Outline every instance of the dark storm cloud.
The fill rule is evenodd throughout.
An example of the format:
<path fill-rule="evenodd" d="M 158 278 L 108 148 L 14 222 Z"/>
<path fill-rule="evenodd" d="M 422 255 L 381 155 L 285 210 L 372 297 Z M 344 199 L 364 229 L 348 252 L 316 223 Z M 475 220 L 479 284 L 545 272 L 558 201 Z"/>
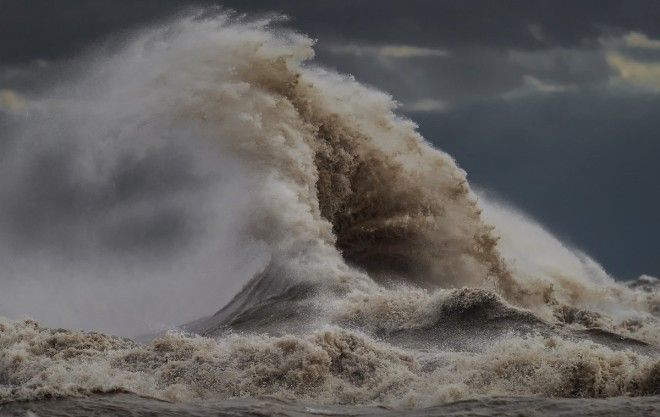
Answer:
<path fill-rule="evenodd" d="M 659 30 L 655 23 L 660 19 L 660 5 L 652 1 L 621 2 L 617 1 L 516 1 L 500 2 L 467 0 L 455 1 L 418 0 L 404 1 L 379 1 L 372 0 L 303 2 L 278 0 L 195 0 L 191 1 L 171 0 L 110 1 L 94 0 L 31 1 L 3 0 L 3 12 L 0 16 L 0 87 L 24 90 L 34 89 L 36 84 L 48 84 L 54 74 L 67 72 L 49 62 L 70 57 L 101 40 L 118 42 L 133 29 L 165 18 L 183 10 L 212 5 L 253 13 L 280 12 L 292 16 L 289 25 L 318 39 L 318 58 L 321 63 L 355 75 L 360 79 L 390 91 L 401 101 L 408 104 L 426 98 L 438 98 L 450 102 L 502 94 L 525 87 L 525 74 L 545 82 L 582 87 L 592 87 L 607 81 L 612 72 L 603 55 L 602 37 L 615 37 L 635 31 L 654 38 Z M 389 65 L 370 56 L 353 56 L 337 53 L 332 50 L 352 44 L 360 46 L 379 45 L 405 45 L 436 48 L 447 52 L 445 56 L 415 59 L 390 60 Z M 638 47 L 629 51 L 636 56 L 655 56 L 655 51 Z"/>
<path fill-rule="evenodd" d="M 425 0 L 393 1 L 371 0 L 300 2 L 282 1 L 244 0 L 222 2 L 231 7 L 256 10 L 281 10 L 293 16 L 296 27 L 316 36 L 356 39 L 378 43 L 387 42 L 402 42 L 427 45 L 450 46 L 477 45 L 502 48 L 533 49 L 555 46 L 569 47 L 586 44 L 595 43 L 604 29 L 637 30 L 654 37 L 660 33 L 657 23 L 660 12 L 660 4 L 653 1 L 630 1 L 626 2 L 601 0 L 581 1 L 551 0 L 541 1 L 507 1 L 503 2 L 466 0 L 447 1 Z"/>
<path fill-rule="evenodd" d="M 203 5 L 219 5 L 247 12 L 279 11 L 291 15 L 295 28 L 324 40 L 339 39 L 377 43 L 403 43 L 449 47 L 480 46 L 509 49 L 544 49 L 550 47 L 569 47 L 595 45 L 603 31 L 639 31 L 651 37 L 660 37 L 660 3 L 653 1 L 568 1 L 564 0 L 540 1 L 510 1 L 502 2 L 465 0 L 447 1 L 425 0 L 392 1 L 370 0 L 335 1 L 233 0 L 220 1 L 200 0 L 189 1 L 173 0 L 59 0 L 3 0 L 0 4 L 0 62 L 7 64 L 40 59 L 54 59 L 72 55 L 85 46 L 113 32 L 157 20 L 183 9 Z"/>
<path fill-rule="evenodd" d="M 90 44 L 115 31 L 134 27 L 163 17 L 172 12 L 175 6 L 180 6 L 182 2 L 166 0 L 142 0 L 138 1 L 120 0 L 113 1 L 93 0 L 64 0 L 60 1 L 38 0 L 1 0 L 0 6 L 0 63 L 5 65 L 32 61 L 38 59 L 50 60 L 71 56 Z"/>
<path fill-rule="evenodd" d="M 646 48 L 630 48 L 626 50 L 625 54 L 629 57 L 637 61 L 644 62 L 660 62 L 660 48 L 656 49 Z"/>
<path fill-rule="evenodd" d="M 541 94 L 559 90 L 585 90 L 609 88 L 610 79 L 617 75 L 608 62 L 605 49 L 574 49 L 554 48 L 546 50 L 506 50 L 471 47 L 456 49 L 444 56 L 409 59 L 376 59 L 366 56 L 333 53 L 332 49 L 319 45 L 318 60 L 343 72 L 353 74 L 358 79 L 386 90 L 404 104 L 404 109 L 414 107 L 414 103 L 430 99 L 438 99 L 446 103 L 448 107 L 465 105 L 472 102 L 499 97 L 514 97 L 531 94 Z"/>
<path fill-rule="evenodd" d="M 508 60 L 523 73 L 532 74 L 541 80 L 567 85 L 594 86 L 606 82 L 612 74 L 612 70 L 607 62 L 602 49 L 572 49 L 554 48 L 549 50 L 537 51 L 510 51 Z"/>
<path fill-rule="evenodd" d="M 338 55 L 320 45 L 318 56 L 320 61 L 336 68 L 340 71 L 355 75 L 360 80 L 386 90 L 399 100 L 405 103 L 419 98 L 436 97 L 451 101 L 485 95 L 497 95 L 511 90 L 518 86 L 524 73 L 519 65 L 511 62 L 507 52 L 489 49 L 469 48 L 454 51 L 446 56 L 429 58 L 390 60 L 384 63 L 371 57 L 345 55 Z"/>
<path fill-rule="evenodd" d="M 622 278 L 633 278 L 645 271 L 654 275 L 660 270 L 660 260 L 657 255 L 660 232 L 660 224 L 656 220 L 660 207 L 660 165 L 657 161 L 660 150 L 660 120 L 654 115 L 660 104 L 660 97 L 651 95 L 620 97 L 605 95 L 563 93 L 554 95 L 530 97 L 518 100 L 494 100 L 432 116 L 416 115 L 423 133 L 432 143 L 452 154 L 467 171 L 471 182 L 499 193 L 505 198 L 533 215 L 544 224 L 598 259 L 609 271 Z"/>

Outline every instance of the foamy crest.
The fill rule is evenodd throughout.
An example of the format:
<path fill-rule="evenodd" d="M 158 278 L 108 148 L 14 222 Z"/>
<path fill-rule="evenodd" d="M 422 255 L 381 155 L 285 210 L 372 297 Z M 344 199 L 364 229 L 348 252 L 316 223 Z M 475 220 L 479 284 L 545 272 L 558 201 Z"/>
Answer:
<path fill-rule="evenodd" d="M 485 215 L 463 172 L 449 155 L 432 148 L 417 132 L 414 123 L 397 115 L 393 99 L 350 78 L 312 66 L 313 42 L 305 36 L 270 27 L 268 21 L 242 22 L 223 16 L 185 18 L 161 28 L 146 30 L 115 56 L 96 62 L 71 95 L 61 90 L 41 108 L 45 115 L 75 125 L 74 132 L 102 140 L 81 140 L 80 172 L 99 182 L 116 158 L 104 158 L 117 147 L 139 154 L 164 137 L 194 144 L 207 165 L 228 166 L 220 172 L 232 186 L 228 190 L 218 185 L 217 207 L 233 206 L 217 223 L 230 226 L 231 251 L 222 239 L 208 241 L 221 259 L 210 264 L 248 263 L 256 246 L 260 270 L 226 306 L 213 315 L 189 324 L 187 330 L 218 339 L 168 332 L 144 346 L 108 335 L 42 328 L 34 322 L 0 322 L 0 397 L 5 401 L 121 391 L 172 401 L 272 396 L 325 403 L 419 406 L 458 399 L 500 394 L 587 397 L 655 394 L 659 390 L 658 339 L 658 292 L 624 287 L 607 275 L 594 261 L 564 246 L 538 226 L 519 215 L 483 200 Z M 225 273 L 218 281 L 242 282 Z M 187 288 L 185 275 L 173 281 Z M 209 298 L 207 287 L 197 290 Z M 194 305 L 195 296 L 183 301 Z"/>
<path fill-rule="evenodd" d="M 630 352 L 616 352 L 589 342 L 576 343 L 554 338 L 511 338 L 496 343 L 479 354 L 440 352 L 423 355 L 377 341 L 363 334 L 335 328 L 320 330 L 304 337 L 230 336 L 216 340 L 173 333 L 164 334 L 145 346 L 102 334 L 45 329 L 32 322 L 0 322 L 0 402 L 111 392 L 127 392 L 172 401 L 270 396 L 335 404 L 384 404 L 402 406 L 419 406 L 484 395 L 514 394 L 571 397 L 595 397 L 655 394 L 660 388 L 660 361 Z"/>

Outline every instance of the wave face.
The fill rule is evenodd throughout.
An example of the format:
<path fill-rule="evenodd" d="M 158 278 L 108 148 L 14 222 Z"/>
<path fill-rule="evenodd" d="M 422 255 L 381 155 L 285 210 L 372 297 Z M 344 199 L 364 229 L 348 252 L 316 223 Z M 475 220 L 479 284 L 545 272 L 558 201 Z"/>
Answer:
<path fill-rule="evenodd" d="M 206 164 L 232 167 L 221 172 L 231 190 L 215 203 L 234 207 L 223 221 L 235 225 L 229 235 L 235 242 L 218 247 L 218 257 L 227 260 L 247 247 L 257 247 L 264 262 L 233 299 L 215 314 L 184 325 L 185 332 L 168 332 L 143 345 L 103 334 L 47 329 L 31 321 L 0 321 L 0 401 L 7 401 L 108 392 L 127 392 L 173 401 L 185 401 L 270 396 L 333 404 L 380 404 L 413 407 L 487 395 L 539 395 L 551 397 L 598 397 L 659 394 L 660 388 L 658 293 L 654 287 L 631 288 L 618 284 L 593 260 L 561 243 L 537 224 L 486 195 L 473 192 L 452 157 L 430 146 L 417 132 L 415 123 L 395 114 L 397 104 L 390 96 L 313 65 L 313 42 L 307 37 L 272 26 L 270 21 L 243 21 L 223 16 L 185 18 L 164 27 L 145 31 L 121 52 L 97 65 L 79 84 L 77 97 L 56 100 L 33 109 L 53 118 L 59 106 L 103 101 L 102 114 L 85 111 L 85 124 L 103 132 L 121 131 L 120 137 L 160 139 L 173 136 L 201 149 Z M 128 148 L 144 149 L 139 139 Z"/>

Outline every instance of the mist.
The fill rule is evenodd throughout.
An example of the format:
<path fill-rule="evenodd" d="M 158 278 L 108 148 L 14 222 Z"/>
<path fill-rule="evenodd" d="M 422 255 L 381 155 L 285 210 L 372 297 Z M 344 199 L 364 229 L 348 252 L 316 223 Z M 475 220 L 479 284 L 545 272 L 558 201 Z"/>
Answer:
<path fill-rule="evenodd" d="M 0 258 L 1 269 L 0 315 L 13 318 L 30 317 L 51 326 L 100 330 L 122 335 L 157 332 L 205 315 L 229 300 L 269 257 L 261 243 L 242 237 L 254 180 L 237 157 L 216 138 L 184 121 L 171 107 L 181 96 L 175 85 L 188 75 L 177 76 L 179 62 L 152 62 L 158 55 L 158 38 L 147 35 L 132 45 L 109 56 L 88 54 L 68 64 L 70 73 L 53 86 L 27 98 L 12 94 L 13 103 L 0 109 L 4 128 L 0 132 Z"/>

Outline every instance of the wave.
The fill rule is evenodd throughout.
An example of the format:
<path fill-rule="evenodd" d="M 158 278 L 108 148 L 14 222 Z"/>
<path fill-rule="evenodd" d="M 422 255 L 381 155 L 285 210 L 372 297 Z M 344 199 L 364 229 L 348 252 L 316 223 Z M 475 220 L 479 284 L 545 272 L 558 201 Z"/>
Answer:
<path fill-rule="evenodd" d="M 0 342 L 2 367 L 0 401 L 30 400 L 97 393 L 129 392 L 169 401 L 185 401 L 270 396 L 286 399 L 336 404 L 385 404 L 402 407 L 415 407 L 484 395 L 535 395 L 569 397 L 601 397 L 625 395 L 650 395 L 660 393 L 660 361 L 628 351 L 618 352 L 591 342 L 572 342 L 554 337 L 508 338 L 491 343 L 477 354 L 447 351 L 414 352 L 378 341 L 362 333 L 338 328 L 320 329 L 304 336 L 232 335 L 216 340 L 170 332 L 157 338 L 149 345 L 139 345 L 130 341 L 101 334 L 39 328 L 35 322 L 1 323 Z"/>
<path fill-rule="evenodd" d="M 81 114 L 102 133 L 121 131 L 120 138 L 148 136 L 152 142 L 166 133 L 208 151 L 204 158 L 241 167 L 224 171 L 242 201 L 225 221 L 235 224 L 231 251 L 221 257 L 229 262 L 234 252 L 255 245 L 266 260 L 257 274 L 219 312 L 183 326 L 186 333 L 167 332 L 145 345 L 103 334 L 44 329 L 32 321 L 0 323 L 0 399 L 10 401 L 107 392 L 127 392 L 172 401 L 272 396 L 325 403 L 419 406 L 486 395 L 530 395 L 580 397 L 659 394 L 660 388 L 658 293 L 649 278 L 630 288 L 614 281 L 592 259 L 564 245 L 529 219 L 470 188 L 465 174 L 449 155 L 430 146 L 417 132 L 415 123 L 396 114 L 397 103 L 386 94 L 364 86 L 351 78 L 314 66 L 311 39 L 273 25 L 270 21 L 246 21 L 224 15 L 184 18 L 160 28 L 146 30 L 123 51 L 98 65 L 79 85 L 82 97 L 54 100 L 34 111 L 51 118 L 65 106 L 70 113 Z M 104 112 L 87 112 L 84 100 L 102 100 Z M 149 146 L 138 143 L 136 152 L 144 152 Z"/>

